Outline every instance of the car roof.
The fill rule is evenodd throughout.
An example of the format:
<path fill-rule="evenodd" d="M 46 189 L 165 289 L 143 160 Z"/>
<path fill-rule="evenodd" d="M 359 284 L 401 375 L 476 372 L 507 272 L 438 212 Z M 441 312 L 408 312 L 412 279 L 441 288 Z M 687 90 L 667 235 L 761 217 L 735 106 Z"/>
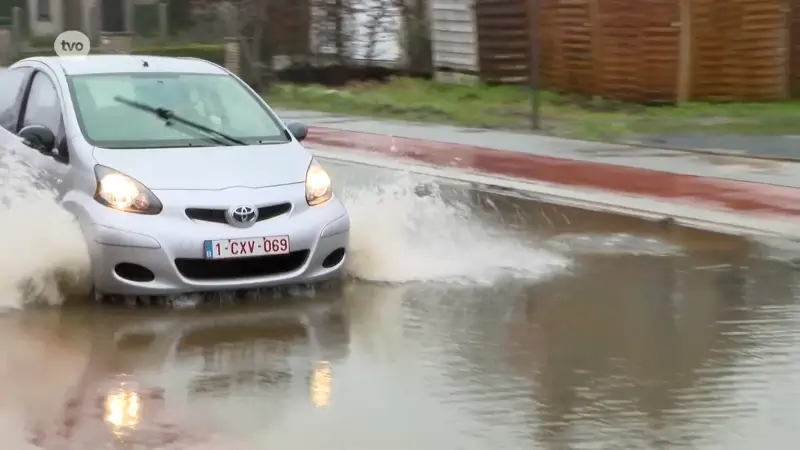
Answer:
<path fill-rule="evenodd" d="M 154 72 L 208 74 L 229 74 L 226 70 L 211 62 L 195 58 L 184 58 L 141 55 L 115 55 L 91 55 L 80 57 L 37 57 L 27 58 L 26 61 L 38 61 L 56 70 L 60 68 L 67 75 L 111 74 L 118 73 Z"/>

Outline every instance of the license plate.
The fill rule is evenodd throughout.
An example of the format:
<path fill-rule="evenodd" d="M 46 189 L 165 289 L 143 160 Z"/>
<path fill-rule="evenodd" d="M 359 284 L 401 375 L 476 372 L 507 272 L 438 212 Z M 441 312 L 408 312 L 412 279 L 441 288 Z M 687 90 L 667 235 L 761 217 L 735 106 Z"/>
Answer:
<path fill-rule="evenodd" d="M 218 259 L 285 254 L 290 253 L 290 241 L 289 236 L 271 236 L 267 237 L 261 237 L 215 240 L 208 240 L 204 242 L 205 259 Z"/>

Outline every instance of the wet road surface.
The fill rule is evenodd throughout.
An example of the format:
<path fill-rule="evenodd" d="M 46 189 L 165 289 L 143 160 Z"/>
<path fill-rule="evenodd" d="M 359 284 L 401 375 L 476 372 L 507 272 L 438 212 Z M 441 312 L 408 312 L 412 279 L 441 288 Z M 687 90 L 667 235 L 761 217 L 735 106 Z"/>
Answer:
<path fill-rule="evenodd" d="M 340 285 L 313 289 L 297 288 L 241 304 L 218 301 L 186 309 L 66 306 L 61 310 L 30 310 L 0 317 L 5 328 L 19 327 L 18 339 L 27 339 L 42 330 L 60 338 L 60 347 L 88 349 L 93 383 L 117 386 L 158 386 L 166 403 L 204 425 L 260 448 L 403 449 L 621 449 L 691 448 L 710 449 L 795 448 L 795 431 L 800 424 L 800 346 L 797 272 L 786 261 L 788 243 L 756 243 L 657 223 L 580 211 L 461 187 L 411 182 L 412 201 L 398 190 L 394 175 L 375 169 L 330 163 L 329 168 L 346 191 L 371 195 L 344 193 L 362 219 L 354 224 L 354 253 L 384 239 L 386 247 L 381 254 L 350 254 L 368 261 Z M 146 401 L 119 393 L 103 400 L 107 421 L 116 423 L 118 436 L 150 414 Z M 40 369 L 64 376 L 70 369 L 60 363 L 59 350 L 44 349 Z M 401 238 L 382 228 L 367 238 L 365 229 L 387 227 L 401 220 L 421 222 Z M 424 273 L 440 273 L 440 280 L 426 279 Z"/>

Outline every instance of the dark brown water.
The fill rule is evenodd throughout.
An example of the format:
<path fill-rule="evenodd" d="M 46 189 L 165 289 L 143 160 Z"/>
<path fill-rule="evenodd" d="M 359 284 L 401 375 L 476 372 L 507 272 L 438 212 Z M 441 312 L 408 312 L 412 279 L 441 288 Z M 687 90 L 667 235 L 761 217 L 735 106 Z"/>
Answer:
<path fill-rule="evenodd" d="M 434 281 L 404 276 L 404 283 L 366 282 L 350 276 L 341 286 L 267 294 L 257 301 L 239 305 L 217 300 L 187 309 L 75 306 L 59 311 L 29 311 L 4 318 L 7 323 L 20 327 L 19 340 L 31 329 L 57 333 L 63 346 L 90 355 L 90 384 L 107 386 L 157 386 L 163 389 L 171 420 L 228 436 L 257 448 L 342 449 L 618 449 L 694 448 L 709 449 L 795 449 L 794 435 L 800 424 L 800 336 L 798 332 L 798 274 L 785 260 L 794 253 L 789 243 L 761 244 L 677 227 L 539 204 L 526 200 L 454 188 L 435 193 L 417 189 L 418 198 L 436 197 L 438 203 L 403 205 L 402 196 L 382 194 L 394 213 L 431 214 L 425 208 L 457 206 L 467 221 L 488 232 L 471 235 L 481 254 L 467 248 L 471 242 L 442 243 L 444 234 L 459 238 L 461 230 L 448 231 L 435 240 L 430 229 L 413 232 L 439 264 L 453 263 L 463 276 Z M 405 240 L 408 253 L 373 253 L 370 275 L 415 274 L 413 256 L 426 254 Z M 69 365 L 44 346 L 41 368 L 56 373 L 84 372 L 84 362 Z M 379 183 L 381 173 L 334 165 L 339 178 Z M 146 421 L 151 409 L 116 406 L 118 424 Z M 487 242 L 497 238 L 507 259 L 527 269 L 502 276 L 503 261 Z M 34 382 L 19 378 L 19 386 L 31 389 Z M 436 247 L 456 255 L 448 260 Z M 458 261 L 484 255 L 482 260 Z M 361 237 L 355 243 L 375 242 Z"/>

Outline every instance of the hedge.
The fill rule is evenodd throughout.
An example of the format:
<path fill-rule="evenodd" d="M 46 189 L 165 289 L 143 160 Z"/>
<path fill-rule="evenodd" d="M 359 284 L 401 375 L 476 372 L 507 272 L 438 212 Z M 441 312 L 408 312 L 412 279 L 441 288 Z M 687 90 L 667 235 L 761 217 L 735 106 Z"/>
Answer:
<path fill-rule="evenodd" d="M 177 57 L 194 57 L 210 61 L 220 65 L 224 65 L 225 59 L 225 46 L 216 44 L 189 44 L 189 45 L 160 47 L 138 48 L 132 51 L 133 54 L 142 55 Z"/>
<path fill-rule="evenodd" d="M 216 44 L 187 44 L 189 45 L 158 47 L 136 48 L 131 54 L 142 55 L 180 57 L 194 57 L 210 61 L 224 66 L 224 60 L 225 46 Z M 42 48 L 30 49 L 20 52 L 19 59 L 37 56 L 55 56 L 54 48 Z"/>
<path fill-rule="evenodd" d="M 159 3 L 155 3 L 151 4 L 133 4 L 133 31 L 136 36 L 152 38 L 159 36 Z"/>
<path fill-rule="evenodd" d="M 25 50 L 20 52 L 17 58 L 19 60 L 31 57 L 38 56 L 55 56 L 54 48 L 50 47 L 51 48 L 34 48 Z"/>

